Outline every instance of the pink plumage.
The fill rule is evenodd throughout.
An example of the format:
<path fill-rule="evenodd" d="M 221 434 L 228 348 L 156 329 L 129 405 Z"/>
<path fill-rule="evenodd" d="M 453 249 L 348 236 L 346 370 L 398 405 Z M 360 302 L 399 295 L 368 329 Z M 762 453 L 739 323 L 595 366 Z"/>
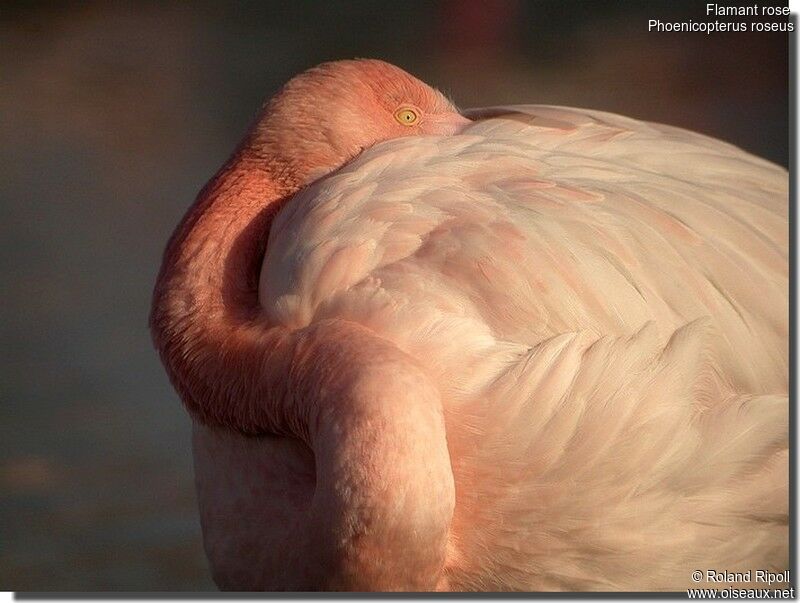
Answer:
<path fill-rule="evenodd" d="M 375 60 L 328 62 L 293 79 L 272 99 L 231 159 L 203 190 L 168 245 L 154 297 L 152 328 L 166 369 L 195 421 L 195 462 L 205 545 L 217 583 L 223 588 L 282 590 L 678 590 L 696 585 L 690 575 L 696 569 L 784 571 L 788 564 L 787 506 L 788 336 L 787 172 L 727 144 L 687 131 L 595 111 L 531 105 L 471 111 L 467 121 L 441 94 L 396 67 Z"/>

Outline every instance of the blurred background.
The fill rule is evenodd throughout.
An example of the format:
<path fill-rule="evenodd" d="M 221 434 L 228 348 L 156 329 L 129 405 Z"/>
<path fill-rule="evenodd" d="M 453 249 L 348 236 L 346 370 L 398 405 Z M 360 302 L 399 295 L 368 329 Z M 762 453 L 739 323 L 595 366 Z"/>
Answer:
<path fill-rule="evenodd" d="M 199 189 L 232 150 L 265 97 L 292 75 L 323 60 L 372 56 L 394 62 L 449 93 L 462 107 L 529 102 L 591 107 L 682 126 L 720 137 L 786 166 L 788 158 L 788 35 L 779 33 L 648 33 L 647 21 L 705 20 L 705 0 L 656 2 L 464 0 L 295 2 L 178 2 L 41 4 L 5 2 L 0 10 L 0 181 L 0 272 L 3 282 L 0 384 L 0 590 L 213 590 L 203 554 L 192 481 L 189 422 L 152 349 L 147 328 L 149 298 L 165 241 Z"/>

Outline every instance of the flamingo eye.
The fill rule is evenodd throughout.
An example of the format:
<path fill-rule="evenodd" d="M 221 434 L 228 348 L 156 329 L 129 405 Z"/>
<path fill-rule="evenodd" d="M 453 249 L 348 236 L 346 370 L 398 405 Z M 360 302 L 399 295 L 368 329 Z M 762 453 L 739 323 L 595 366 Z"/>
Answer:
<path fill-rule="evenodd" d="M 418 115 L 416 111 L 412 109 L 408 108 L 399 108 L 394 114 L 395 119 L 401 124 L 407 126 L 415 125 L 414 124 L 418 119 Z"/>

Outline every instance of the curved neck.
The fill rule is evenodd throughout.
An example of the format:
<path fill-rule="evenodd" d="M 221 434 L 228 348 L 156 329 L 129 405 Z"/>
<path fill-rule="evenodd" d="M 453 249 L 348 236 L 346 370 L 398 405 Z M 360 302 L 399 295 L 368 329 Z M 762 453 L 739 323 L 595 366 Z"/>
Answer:
<path fill-rule="evenodd" d="M 263 160 L 244 148 L 238 150 L 199 195 L 168 244 L 154 293 L 151 323 L 154 339 L 171 380 L 189 410 L 202 424 L 227 427 L 246 434 L 278 433 L 301 438 L 314 450 L 317 464 L 315 503 L 283 576 L 299 588 L 434 588 L 443 564 L 454 493 L 439 395 L 413 360 L 367 329 L 341 321 L 315 323 L 300 332 L 268 325 L 258 305 L 259 272 L 273 217 L 284 201 L 300 187 L 292 178 L 270 173 Z M 342 496 L 343 487 L 353 495 Z"/>
<path fill-rule="evenodd" d="M 202 190 L 168 243 L 155 292 L 155 301 L 160 303 L 165 295 L 175 296 L 192 305 L 192 309 L 241 310 L 248 307 L 253 312 L 257 311 L 257 292 L 259 268 L 269 233 L 271 221 L 285 199 L 301 187 L 294 179 L 283 174 L 276 177 L 269 169 L 267 162 L 243 144 Z"/>
<path fill-rule="evenodd" d="M 261 322 L 258 301 L 258 277 L 272 219 L 286 198 L 300 187 L 290 178 L 272 175 L 262 160 L 246 145 L 242 145 L 204 188 L 186 214 L 167 245 L 154 292 L 150 323 L 155 343 L 172 382 L 190 412 L 202 422 L 224 425 L 248 433 L 262 432 L 273 424 L 261 393 L 243 385 L 257 382 L 260 360 L 288 334 Z"/>

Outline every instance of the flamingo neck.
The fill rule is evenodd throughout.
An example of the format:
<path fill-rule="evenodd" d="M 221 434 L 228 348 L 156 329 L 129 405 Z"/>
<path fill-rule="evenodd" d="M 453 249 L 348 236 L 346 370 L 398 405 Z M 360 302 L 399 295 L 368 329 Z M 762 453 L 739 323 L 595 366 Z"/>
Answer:
<path fill-rule="evenodd" d="M 363 327 L 342 321 L 319 322 L 296 332 L 268 324 L 258 304 L 259 271 L 273 218 L 284 201 L 300 188 L 295 180 L 270 170 L 265 161 L 245 148 L 237 152 L 202 191 L 169 242 L 154 293 L 151 323 L 154 339 L 171 380 L 189 411 L 202 424 L 227 427 L 244 434 L 285 434 L 302 439 L 316 453 L 317 485 L 309 517 L 292 543 L 283 543 L 294 552 L 284 560 L 283 582 L 296 588 L 433 589 L 441 573 L 454 496 L 439 395 L 416 364 L 390 343 Z"/>
<path fill-rule="evenodd" d="M 154 293 L 151 326 L 156 344 L 171 380 L 190 412 L 203 422 L 218 423 L 246 432 L 262 431 L 269 422 L 262 396 L 243 387 L 259 370 L 257 359 L 283 334 L 265 325 L 258 304 L 259 271 L 273 218 L 286 199 L 300 188 L 295 180 L 284 174 L 275 175 L 268 163 L 244 144 L 200 192 L 168 243 Z M 247 423 L 248 406 L 263 408 L 260 413 Z"/>

